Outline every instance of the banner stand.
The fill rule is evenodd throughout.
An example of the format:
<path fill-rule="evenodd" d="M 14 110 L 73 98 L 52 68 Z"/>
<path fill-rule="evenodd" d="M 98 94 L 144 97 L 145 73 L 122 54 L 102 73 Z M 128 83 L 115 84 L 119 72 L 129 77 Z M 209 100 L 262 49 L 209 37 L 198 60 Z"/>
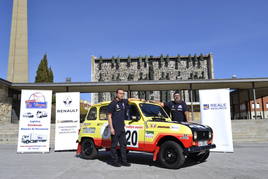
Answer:
<path fill-rule="evenodd" d="M 200 103 L 201 121 L 202 124 L 210 126 L 213 130 L 213 141 L 216 145 L 216 149 L 211 149 L 211 151 L 218 152 L 223 152 L 225 153 L 230 152 L 234 152 L 233 146 L 232 131 L 231 123 L 230 102 L 230 90 L 228 89 L 211 89 L 209 90 L 199 90 Z"/>
<path fill-rule="evenodd" d="M 18 138 L 17 153 L 49 153 L 50 149 L 50 132 L 51 114 L 52 92 L 51 90 L 22 90 L 21 95 L 20 117 Z"/>
<path fill-rule="evenodd" d="M 66 93 L 56 93 L 56 111 L 55 132 L 55 151 L 67 151 L 76 150 L 78 145 L 76 142 L 78 138 L 78 132 L 80 128 L 80 93 L 78 92 L 70 92 Z"/>

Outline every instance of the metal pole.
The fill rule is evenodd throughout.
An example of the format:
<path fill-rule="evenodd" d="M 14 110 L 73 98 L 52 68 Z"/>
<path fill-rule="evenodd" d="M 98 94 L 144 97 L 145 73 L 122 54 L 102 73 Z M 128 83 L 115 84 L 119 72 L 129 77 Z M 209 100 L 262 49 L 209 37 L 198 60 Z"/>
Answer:
<path fill-rule="evenodd" d="M 238 89 L 238 97 L 237 95 L 238 99 L 238 116 L 240 120 L 241 118 L 241 112 L 240 105 L 241 107 L 240 100 L 240 89 Z"/>
<path fill-rule="evenodd" d="M 192 90 L 193 92 L 192 88 L 192 84 L 190 84 L 190 92 L 191 106 L 191 111 L 192 117 L 192 121 L 194 121 L 194 113 L 193 110 L 194 112 L 193 107 L 193 97 Z"/>
<path fill-rule="evenodd" d="M 251 120 L 252 118 L 252 109 L 250 97 L 250 91 L 248 88 L 248 103 L 247 104 L 249 105 L 249 109 L 250 113 L 249 111 L 250 115 L 251 116 L 249 116 Z"/>
<path fill-rule="evenodd" d="M 262 109 L 263 119 L 265 119 L 265 115 L 264 110 L 265 112 L 264 108 L 264 104 L 263 95 L 261 99 L 262 99 Z"/>
<path fill-rule="evenodd" d="M 131 98 L 131 95 L 130 86 L 128 86 L 128 98 Z"/>
<path fill-rule="evenodd" d="M 233 100 L 234 96 L 233 98 L 234 95 L 231 95 L 231 102 L 232 110 L 231 108 L 232 114 L 231 113 L 232 119 L 233 121 L 235 115 L 235 111 L 234 98 Z"/>
<path fill-rule="evenodd" d="M 256 105 L 257 107 L 256 102 L 256 97 L 255 84 L 253 81 L 252 84 L 253 90 L 252 88 L 253 92 L 254 106 L 254 107 L 255 121 L 257 118 L 257 116 Z"/>
<path fill-rule="evenodd" d="M 248 106 L 247 102 L 244 103 L 246 112 L 246 117 L 244 118 L 248 119 Z"/>

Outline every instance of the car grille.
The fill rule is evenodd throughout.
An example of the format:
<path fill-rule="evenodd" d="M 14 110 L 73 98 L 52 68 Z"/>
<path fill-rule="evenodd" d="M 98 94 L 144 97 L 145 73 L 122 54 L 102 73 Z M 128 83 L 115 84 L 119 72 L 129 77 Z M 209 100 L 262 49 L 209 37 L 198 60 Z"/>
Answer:
<path fill-rule="evenodd" d="M 207 131 L 197 131 L 197 140 L 208 140 L 209 138 L 209 132 Z"/>

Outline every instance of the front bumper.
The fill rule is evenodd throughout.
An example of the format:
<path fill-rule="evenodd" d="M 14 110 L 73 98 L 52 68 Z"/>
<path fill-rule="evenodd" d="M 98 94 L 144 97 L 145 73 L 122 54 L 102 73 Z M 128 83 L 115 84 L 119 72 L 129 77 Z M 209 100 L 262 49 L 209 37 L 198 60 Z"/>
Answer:
<path fill-rule="evenodd" d="M 211 149 L 216 148 L 216 145 L 214 144 L 208 144 L 210 145 L 202 146 L 196 146 L 184 149 L 184 152 L 187 153 L 192 153 L 199 152 Z"/>

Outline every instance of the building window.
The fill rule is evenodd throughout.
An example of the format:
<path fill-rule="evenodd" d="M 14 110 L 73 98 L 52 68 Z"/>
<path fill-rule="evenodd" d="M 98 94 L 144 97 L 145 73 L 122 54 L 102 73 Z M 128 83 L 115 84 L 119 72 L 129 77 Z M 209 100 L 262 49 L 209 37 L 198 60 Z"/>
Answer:
<path fill-rule="evenodd" d="M 256 109 L 259 109 L 260 108 L 260 104 L 258 103 L 256 103 Z M 255 106 L 253 102 L 252 107 L 253 110 Z"/>
<path fill-rule="evenodd" d="M 266 103 L 266 107 L 268 110 L 268 103 Z"/>
<path fill-rule="evenodd" d="M 240 110 L 245 111 L 246 109 L 246 105 L 245 104 L 241 104 L 240 106 Z"/>

